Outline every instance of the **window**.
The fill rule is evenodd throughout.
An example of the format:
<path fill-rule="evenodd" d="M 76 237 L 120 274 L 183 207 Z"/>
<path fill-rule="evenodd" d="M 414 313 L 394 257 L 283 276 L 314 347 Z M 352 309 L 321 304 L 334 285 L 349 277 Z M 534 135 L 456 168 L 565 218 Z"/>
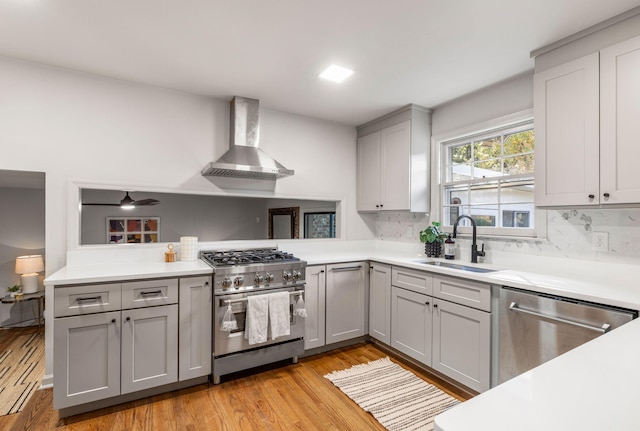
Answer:
<path fill-rule="evenodd" d="M 304 214 L 304 238 L 335 238 L 336 226 L 336 212 L 311 212 Z"/>
<path fill-rule="evenodd" d="M 514 125 L 493 128 L 487 131 L 441 142 L 441 176 L 442 218 L 444 226 L 452 226 L 460 215 L 470 215 L 478 227 L 478 232 L 488 234 L 530 236 L 535 236 L 534 177 L 534 138 L 533 121 L 529 119 Z M 468 220 L 463 219 L 459 226 L 470 226 Z"/>

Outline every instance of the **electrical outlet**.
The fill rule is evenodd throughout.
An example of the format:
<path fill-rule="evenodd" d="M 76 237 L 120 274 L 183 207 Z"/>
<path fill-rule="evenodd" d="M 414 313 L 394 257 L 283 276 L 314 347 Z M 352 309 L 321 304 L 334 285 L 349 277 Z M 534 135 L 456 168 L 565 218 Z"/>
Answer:
<path fill-rule="evenodd" d="M 608 232 L 592 232 L 592 250 L 597 251 L 609 251 L 608 242 Z"/>
<path fill-rule="evenodd" d="M 406 229 L 405 236 L 408 238 L 412 238 L 413 236 L 413 227 L 411 226 L 407 226 Z"/>

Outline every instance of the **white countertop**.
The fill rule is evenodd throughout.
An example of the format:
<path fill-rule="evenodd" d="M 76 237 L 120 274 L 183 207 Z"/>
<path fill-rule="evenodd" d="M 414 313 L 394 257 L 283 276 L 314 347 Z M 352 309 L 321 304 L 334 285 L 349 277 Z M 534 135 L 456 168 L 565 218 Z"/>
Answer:
<path fill-rule="evenodd" d="M 640 318 L 591 341 L 463 403 L 436 417 L 435 431 L 541 431 L 566 431 L 570 430 L 591 431 L 633 431 L 640 430 L 640 412 L 637 386 L 640 379 Z"/>
<path fill-rule="evenodd" d="M 435 429 L 441 431 L 489 431 L 538 430 L 553 431 L 584 430 L 640 430 L 640 411 L 636 387 L 640 377 L 640 318 L 631 322 L 492 389 L 436 417 Z M 516 256 L 493 254 L 491 263 L 478 266 L 497 270 L 489 273 L 476 273 L 426 265 L 416 262 L 427 259 L 415 245 L 374 241 L 289 242 L 280 249 L 291 252 L 311 265 L 369 260 L 453 276 L 463 277 L 497 285 L 505 285 L 633 309 L 640 310 L 640 289 L 637 265 L 605 263 L 564 259 L 551 259 L 532 256 Z M 101 249 L 77 254 L 71 259 L 73 263 L 45 279 L 45 285 L 50 286 L 132 279 L 209 274 L 213 270 L 202 261 L 166 263 L 157 261 L 158 251 L 154 252 L 152 262 L 140 257 L 145 253 L 123 249 L 125 253 Z M 454 263 L 468 265 L 468 251 L 462 250 L 461 255 Z"/>

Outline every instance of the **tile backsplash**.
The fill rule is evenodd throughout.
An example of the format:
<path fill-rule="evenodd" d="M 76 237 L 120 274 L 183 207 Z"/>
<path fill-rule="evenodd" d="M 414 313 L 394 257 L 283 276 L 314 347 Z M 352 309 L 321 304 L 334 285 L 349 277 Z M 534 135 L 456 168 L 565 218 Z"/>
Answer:
<path fill-rule="evenodd" d="M 533 239 L 493 239 L 481 236 L 477 242 L 484 243 L 488 252 L 494 251 L 529 254 L 543 256 L 627 263 L 640 263 L 640 207 L 631 209 L 577 209 L 540 211 L 539 216 L 547 218 L 547 237 Z M 431 223 L 429 215 L 424 213 L 384 212 L 376 215 L 375 226 L 376 239 L 389 241 L 414 242 L 419 245 L 419 232 Z M 593 249 L 594 233 L 605 233 L 608 240 L 607 251 Z M 471 241 L 460 237 L 457 241 L 460 247 L 469 247 Z"/>

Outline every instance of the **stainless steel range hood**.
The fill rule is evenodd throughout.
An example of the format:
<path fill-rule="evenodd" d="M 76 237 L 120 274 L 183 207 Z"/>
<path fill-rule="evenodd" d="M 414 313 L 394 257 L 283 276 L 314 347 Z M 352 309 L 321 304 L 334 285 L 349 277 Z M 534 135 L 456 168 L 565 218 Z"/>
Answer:
<path fill-rule="evenodd" d="M 286 176 L 293 175 L 295 171 L 287 169 L 258 147 L 259 141 L 259 100 L 236 96 L 231 100 L 230 119 L 230 149 L 215 162 L 210 163 L 200 172 L 204 176 L 233 177 L 240 178 L 263 179 L 273 180 Z"/>

